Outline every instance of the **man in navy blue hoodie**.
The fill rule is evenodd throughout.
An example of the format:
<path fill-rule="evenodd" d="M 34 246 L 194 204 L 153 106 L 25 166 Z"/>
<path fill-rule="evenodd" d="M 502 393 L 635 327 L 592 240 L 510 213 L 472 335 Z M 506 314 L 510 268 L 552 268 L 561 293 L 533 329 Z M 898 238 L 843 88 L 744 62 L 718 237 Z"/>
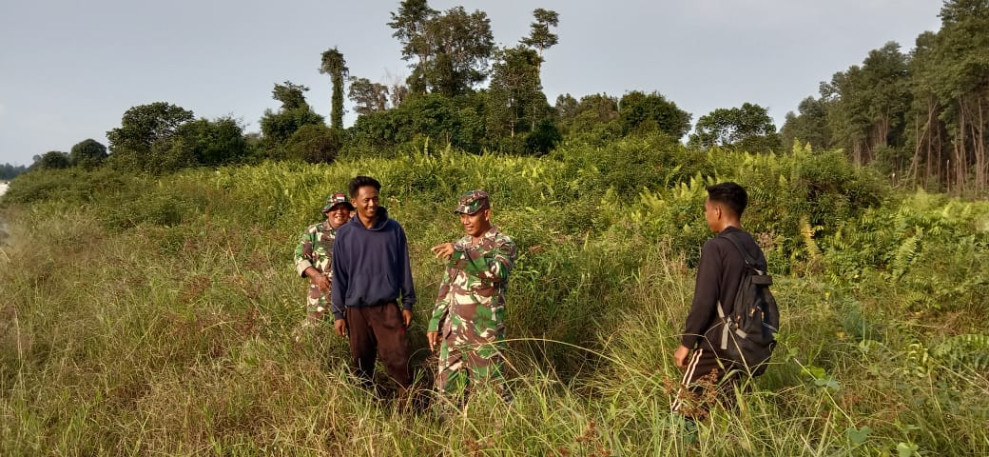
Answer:
<path fill-rule="evenodd" d="M 398 222 L 389 218 L 386 208 L 379 206 L 380 183 L 372 177 L 356 176 L 349 184 L 349 195 L 358 215 L 337 230 L 332 256 L 333 278 L 331 296 L 331 309 L 335 319 L 334 328 L 340 336 L 348 336 L 352 359 L 357 374 L 365 386 L 370 386 L 373 377 L 376 355 L 380 357 L 390 376 L 400 387 L 399 393 L 403 395 L 411 384 L 410 359 L 407 331 L 412 319 L 412 307 L 416 300 L 410 266 L 406 234 Z"/>

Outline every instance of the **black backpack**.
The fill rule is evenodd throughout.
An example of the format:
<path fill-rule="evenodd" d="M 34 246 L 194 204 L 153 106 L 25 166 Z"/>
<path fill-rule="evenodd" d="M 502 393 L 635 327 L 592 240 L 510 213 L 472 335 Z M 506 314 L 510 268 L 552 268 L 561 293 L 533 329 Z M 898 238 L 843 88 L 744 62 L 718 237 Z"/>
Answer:
<path fill-rule="evenodd" d="M 734 308 L 731 315 L 726 316 L 720 301 L 718 303 L 718 320 L 705 334 L 709 344 L 720 358 L 733 362 L 735 366 L 755 376 L 761 375 L 765 370 L 776 343 L 775 336 L 779 328 L 779 312 L 776 301 L 769 288 L 772 283 L 772 277 L 760 268 L 759 263 L 749 255 L 738 240 L 728 234 L 723 234 L 737 249 L 745 260 L 745 269 L 734 302 Z"/>

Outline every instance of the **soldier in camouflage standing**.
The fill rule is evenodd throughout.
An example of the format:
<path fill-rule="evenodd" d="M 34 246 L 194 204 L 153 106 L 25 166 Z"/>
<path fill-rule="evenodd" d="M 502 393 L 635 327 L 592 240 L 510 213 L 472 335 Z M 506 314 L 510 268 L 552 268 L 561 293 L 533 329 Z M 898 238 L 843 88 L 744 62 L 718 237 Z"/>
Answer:
<path fill-rule="evenodd" d="M 502 354 L 504 337 L 505 295 L 508 277 L 516 255 L 516 246 L 512 239 L 491 224 L 491 212 L 488 194 L 478 189 L 461 195 L 455 214 L 459 213 L 466 235 L 458 241 L 435 246 L 431 249 L 437 257 L 447 260 L 446 269 L 427 331 L 427 338 L 432 351 L 440 350 L 436 382 L 438 391 L 449 394 L 463 392 L 470 386 L 490 382 L 505 399 L 510 398 L 504 383 Z"/>
<path fill-rule="evenodd" d="M 301 277 L 309 277 L 310 283 L 307 299 L 307 317 L 303 325 L 310 326 L 324 319 L 329 310 L 332 277 L 331 260 L 332 249 L 337 229 L 350 219 L 354 208 L 344 193 L 335 193 L 327 197 L 323 210 L 326 220 L 312 225 L 306 229 L 295 251 L 295 264 L 297 272 Z"/>

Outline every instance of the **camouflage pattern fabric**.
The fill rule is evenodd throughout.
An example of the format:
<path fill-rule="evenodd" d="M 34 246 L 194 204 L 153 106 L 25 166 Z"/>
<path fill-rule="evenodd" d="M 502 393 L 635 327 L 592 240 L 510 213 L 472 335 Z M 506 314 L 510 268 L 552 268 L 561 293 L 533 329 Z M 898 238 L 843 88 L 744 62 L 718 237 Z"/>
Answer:
<path fill-rule="evenodd" d="M 300 241 L 295 251 L 294 259 L 297 273 L 303 277 L 306 269 L 311 266 L 327 277 L 332 285 L 332 275 L 331 260 L 332 248 L 335 237 L 335 231 L 330 225 L 328 221 L 323 221 L 307 228 Z M 322 320 L 329 311 L 330 307 L 330 292 L 323 292 L 317 286 L 310 282 L 307 298 L 307 315 L 310 320 Z"/>
<path fill-rule="evenodd" d="M 454 243 L 454 252 L 446 268 L 428 330 L 440 332 L 441 341 L 436 382 L 438 391 L 448 393 L 462 392 L 467 386 L 490 382 L 504 396 L 503 360 L 505 297 L 508 277 L 515 259 L 516 247 L 512 239 L 499 231 L 497 227 L 491 227 L 475 245 L 469 235 Z"/>

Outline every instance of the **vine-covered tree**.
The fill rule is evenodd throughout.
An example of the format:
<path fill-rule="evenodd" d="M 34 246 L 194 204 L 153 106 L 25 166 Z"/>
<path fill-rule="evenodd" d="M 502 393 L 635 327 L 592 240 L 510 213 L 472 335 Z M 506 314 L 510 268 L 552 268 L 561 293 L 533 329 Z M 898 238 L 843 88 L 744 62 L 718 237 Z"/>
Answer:
<path fill-rule="evenodd" d="M 343 104 L 344 82 L 348 75 L 349 71 L 342 53 L 335 47 L 322 53 L 321 65 L 319 71 L 324 74 L 330 74 L 332 85 L 331 110 L 331 128 L 338 130 L 343 129 L 343 117 L 344 111 Z"/>

